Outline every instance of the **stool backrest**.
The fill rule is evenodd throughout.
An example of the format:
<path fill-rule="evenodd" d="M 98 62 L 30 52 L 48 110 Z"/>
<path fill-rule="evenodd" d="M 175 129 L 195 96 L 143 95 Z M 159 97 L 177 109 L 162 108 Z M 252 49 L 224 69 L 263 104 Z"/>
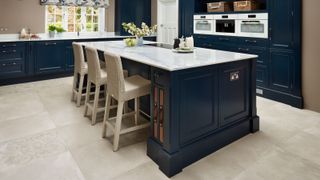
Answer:
<path fill-rule="evenodd" d="M 86 54 L 88 67 L 88 79 L 94 82 L 96 82 L 100 81 L 101 77 L 101 70 L 99 57 L 98 53 L 96 49 L 90 47 L 86 47 L 85 50 L 86 50 Z"/>
<path fill-rule="evenodd" d="M 75 71 L 78 72 L 79 72 L 86 67 L 85 64 L 86 64 L 84 54 L 82 45 L 79 44 L 74 42 L 72 45 L 73 45 L 74 61 L 75 67 Z"/>
<path fill-rule="evenodd" d="M 107 79 L 108 89 L 108 93 L 115 96 L 115 97 L 119 97 L 122 91 L 123 93 L 124 91 L 124 77 L 122 64 L 120 56 L 113 54 L 109 52 L 105 52 L 104 54 L 106 63 L 106 68 L 108 76 Z"/>

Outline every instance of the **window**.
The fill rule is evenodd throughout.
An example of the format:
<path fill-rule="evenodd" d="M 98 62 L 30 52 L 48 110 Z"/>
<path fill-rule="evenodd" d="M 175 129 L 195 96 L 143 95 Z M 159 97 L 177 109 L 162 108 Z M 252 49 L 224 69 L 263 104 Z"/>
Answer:
<path fill-rule="evenodd" d="M 47 5 L 46 8 L 46 30 L 48 26 L 48 25 L 53 24 L 57 26 L 63 27 L 67 32 L 93 32 L 104 31 L 105 25 L 105 9 L 103 8 L 83 7 L 63 6 Z"/>

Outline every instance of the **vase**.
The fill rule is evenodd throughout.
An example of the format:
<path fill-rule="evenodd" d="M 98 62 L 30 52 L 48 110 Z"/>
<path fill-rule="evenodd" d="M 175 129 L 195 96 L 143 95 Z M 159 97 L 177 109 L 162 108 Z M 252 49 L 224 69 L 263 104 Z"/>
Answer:
<path fill-rule="evenodd" d="M 144 42 L 143 37 L 136 37 L 137 41 L 137 46 L 143 46 L 143 40 Z"/>
<path fill-rule="evenodd" d="M 50 38 L 54 38 L 55 36 L 55 32 L 53 31 L 49 31 L 49 36 Z"/>

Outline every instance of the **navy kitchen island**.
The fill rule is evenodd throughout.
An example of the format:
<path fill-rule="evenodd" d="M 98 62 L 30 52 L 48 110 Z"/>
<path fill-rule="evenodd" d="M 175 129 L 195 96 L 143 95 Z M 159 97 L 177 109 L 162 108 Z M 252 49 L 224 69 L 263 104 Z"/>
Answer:
<path fill-rule="evenodd" d="M 192 54 L 178 54 L 162 45 L 152 43 L 139 47 L 127 48 L 122 41 L 114 41 L 110 42 L 95 42 L 83 43 L 84 46 L 90 46 L 96 48 L 100 51 L 109 51 L 121 56 L 123 60 L 123 67 L 129 71 L 129 75 L 139 74 L 152 81 L 151 96 L 141 100 L 141 107 L 144 112 L 150 113 L 151 121 L 150 135 L 147 145 L 147 155 L 159 165 L 160 170 L 169 177 L 181 172 L 183 168 L 250 133 L 259 132 L 259 120 L 256 109 L 256 60 L 257 56 L 253 55 L 214 50 L 201 48 L 196 48 Z"/>

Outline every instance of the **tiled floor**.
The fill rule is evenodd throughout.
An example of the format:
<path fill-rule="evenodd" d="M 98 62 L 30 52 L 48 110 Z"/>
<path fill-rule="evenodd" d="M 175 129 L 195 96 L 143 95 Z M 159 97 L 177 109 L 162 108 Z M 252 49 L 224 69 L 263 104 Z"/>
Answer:
<path fill-rule="evenodd" d="M 89 180 L 121 179 L 136 180 L 157 180 L 168 179 L 159 170 L 156 164 L 146 156 L 146 131 L 126 135 L 121 137 L 121 149 L 115 154 L 112 150 L 110 142 L 101 138 L 101 123 L 91 127 L 89 120 L 83 116 L 84 107 L 78 108 L 70 100 L 72 78 L 58 79 L 10 86 L 0 87 L 0 180 L 80 180 L 84 179 Z M 189 180 L 202 179 L 206 180 L 219 179 L 241 179 L 246 180 L 273 179 L 294 179 L 301 180 L 312 179 L 316 180 L 320 179 L 320 114 L 306 110 L 301 110 L 269 100 L 258 98 L 258 111 L 261 118 L 261 131 L 255 134 L 249 135 L 188 167 L 181 173 L 172 178 L 178 180 Z"/>

